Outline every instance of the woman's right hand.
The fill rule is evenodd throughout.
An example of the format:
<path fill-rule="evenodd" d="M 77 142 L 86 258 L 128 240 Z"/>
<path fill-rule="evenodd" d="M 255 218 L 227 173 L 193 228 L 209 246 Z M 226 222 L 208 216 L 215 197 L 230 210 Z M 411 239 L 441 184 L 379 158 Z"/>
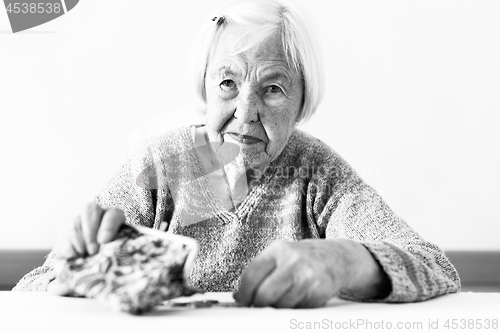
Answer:
<path fill-rule="evenodd" d="M 97 253 L 100 245 L 114 240 L 119 229 L 125 222 L 125 216 L 123 210 L 116 208 L 110 208 L 104 209 L 92 201 L 91 203 L 86 204 L 81 214 L 63 228 L 60 233 L 55 248 L 55 255 L 60 258 L 70 259 L 71 258 L 76 258 Z M 72 292 L 64 286 L 58 283 L 56 279 L 49 284 L 48 291 L 60 295 L 66 295 Z"/>

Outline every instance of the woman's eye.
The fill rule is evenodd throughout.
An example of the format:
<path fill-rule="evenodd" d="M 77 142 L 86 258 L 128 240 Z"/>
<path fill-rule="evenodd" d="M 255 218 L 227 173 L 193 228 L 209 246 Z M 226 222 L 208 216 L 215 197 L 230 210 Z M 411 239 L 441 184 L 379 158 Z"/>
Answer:
<path fill-rule="evenodd" d="M 221 82 L 219 86 L 223 89 L 225 90 L 229 90 L 234 89 L 236 88 L 236 84 L 233 80 L 227 79 Z"/>
<path fill-rule="evenodd" d="M 275 85 L 271 85 L 271 86 L 266 87 L 265 91 L 269 93 L 281 93 L 282 91 L 282 90 L 279 86 Z"/>

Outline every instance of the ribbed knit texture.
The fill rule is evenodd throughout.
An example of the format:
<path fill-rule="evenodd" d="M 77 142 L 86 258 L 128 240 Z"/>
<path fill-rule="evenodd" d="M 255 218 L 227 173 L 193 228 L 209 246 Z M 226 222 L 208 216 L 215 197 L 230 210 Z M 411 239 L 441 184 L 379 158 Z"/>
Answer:
<path fill-rule="evenodd" d="M 348 164 L 324 143 L 296 129 L 282 153 L 271 165 L 235 211 L 227 211 L 211 190 L 197 156 L 193 150 L 193 140 L 189 128 L 182 128 L 151 140 L 126 161 L 110 181 L 98 194 L 96 201 L 105 207 L 117 207 L 124 210 L 128 223 L 159 229 L 162 221 L 168 222 L 167 232 L 177 233 L 197 239 L 200 244 L 200 251 L 188 281 L 194 286 L 209 291 L 235 291 L 238 287 L 242 271 L 255 256 L 275 240 L 297 241 L 308 238 L 343 238 L 357 241 L 364 245 L 380 263 L 392 282 L 392 292 L 387 298 L 375 301 L 396 302 L 420 301 L 443 294 L 457 292 L 460 288 L 460 281 L 456 270 L 438 247 L 424 240 L 388 207 L 375 190 L 363 182 Z M 21 280 L 13 290 L 44 290 L 52 276 L 52 251 L 43 266 L 32 271 Z M 145 169 L 153 172 L 144 178 Z M 350 298 L 348 294 L 341 297 Z"/>

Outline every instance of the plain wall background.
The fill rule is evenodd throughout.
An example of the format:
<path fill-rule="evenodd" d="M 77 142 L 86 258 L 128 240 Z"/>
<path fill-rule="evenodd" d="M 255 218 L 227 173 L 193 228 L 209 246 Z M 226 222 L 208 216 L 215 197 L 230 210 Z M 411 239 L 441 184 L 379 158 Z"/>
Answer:
<path fill-rule="evenodd" d="M 500 206 L 499 202 L 500 171 L 500 1 L 440 1 L 408 0 L 404 1 L 306 0 L 305 4 L 315 19 L 322 47 L 326 73 L 326 97 L 317 113 L 303 129 L 328 142 L 378 191 L 391 207 L 424 237 L 446 250 L 500 250 Z M 211 20 L 211 13 L 224 1 L 162 1 L 86 0 L 80 2 L 71 12 L 53 21 L 19 34 L 11 34 L 6 12 L 0 8 L 0 249 L 52 248 L 61 227 L 78 213 L 83 203 L 91 199 L 127 156 L 130 135 L 139 124 L 159 118 L 169 126 L 186 121 L 186 113 L 173 111 L 196 102 L 188 80 L 187 57 L 193 39 L 203 20 Z"/>

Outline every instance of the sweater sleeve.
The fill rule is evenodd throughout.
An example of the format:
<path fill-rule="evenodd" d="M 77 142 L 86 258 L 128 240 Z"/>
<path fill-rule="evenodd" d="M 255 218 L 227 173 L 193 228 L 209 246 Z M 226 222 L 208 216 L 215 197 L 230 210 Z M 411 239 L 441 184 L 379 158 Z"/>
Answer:
<path fill-rule="evenodd" d="M 12 290 L 13 291 L 46 291 L 49 283 L 55 278 L 52 265 L 54 257 L 54 249 L 48 255 L 43 265 L 34 269 L 22 277 L 20 280 Z"/>
<path fill-rule="evenodd" d="M 123 210 L 125 215 L 127 224 L 143 226 L 152 228 L 154 226 L 157 200 L 157 187 L 154 180 L 156 176 L 153 163 L 146 156 L 140 157 L 129 158 L 118 170 L 104 187 L 99 192 L 95 198 L 95 202 L 104 208 L 115 207 Z"/>
<path fill-rule="evenodd" d="M 460 290 L 460 280 L 457 272 L 445 255 L 437 246 L 424 240 L 404 221 L 396 215 L 373 189 L 358 179 L 356 183 L 339 198 L 332 198 L 325 208 L 330 210 L 325 236 L 329 238 L 339 237 L 357 241 L 366 247 L 380 264 L 389 277 L 392 285 L 392 290 L 387 298 L 367 301 L 392 302 L 412 302 L 421 301 L 449 293 L 454 293 Z M 340 297 L 350 298 L 347 294 Z"/>
<path fill-rule="evenodd" d="M 115 173 L 110 180 L 99 192 L 95 198 L 95 202 L 105 208 L 112 207 L 116 207 L 122 209 L 126 215 L 126 224 L 139 225 L 149 227 L 154 227 L 156 199 L 157 190 L 147 182 L 154 178 L 155 174 L 148 153 L 138 154 L 128 159 Z M 47 257 L 43 265 L 26 274 L 17 284 L 12 291 L 46 291 L 49 282 L 55 278 L 53 270 L 53 262 L 56 252 L 52 250 Z"/>

